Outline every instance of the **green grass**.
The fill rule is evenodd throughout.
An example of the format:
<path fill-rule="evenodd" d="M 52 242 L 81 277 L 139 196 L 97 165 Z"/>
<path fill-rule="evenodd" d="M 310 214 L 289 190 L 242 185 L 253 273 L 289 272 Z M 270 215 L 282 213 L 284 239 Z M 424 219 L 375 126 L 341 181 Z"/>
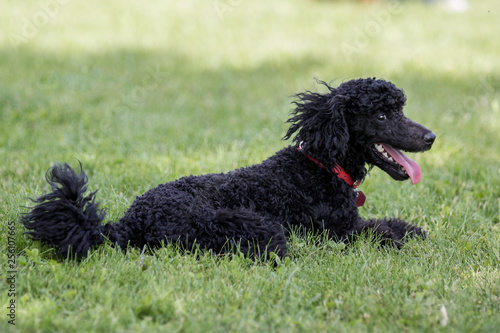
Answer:
<path fill-rule="evenodd" d="M 42 2 L 6 0 L 0 6 L 0 90 L 0 223 L 1 331 L 40 332 L 94 331 L 99 332 L 381 332 L 422 331 L 499 332 L 500 323 L 500 148 L 500 41 L 494 33 L 500 30 L 500 8 L 495 0 L 471 1 L 468 13 L 452 13 L 416 1 L 368 6 L 355 2 L 286 0 L 264 1 L 156 1 L 145 3 L 129 1 Z M 155 251 L 121 253 L 106 245 L 93 252 L 87 260 L 78 263 L 57 259 L 50 250 L 24 238 L 22 225 L 15 226 L 17 265 L 15 298 L 8 296 L 8 223 L 17 220 L 31 198 L 48 190 L 42 177 L 53 162 L 83 163 L 102 204 L 109 209 L 106 221 L 117 220 L 137 195 L 154 186 L 185 175 L 224 171 L 262 161 L 288 143 L 281 142 L 293 93 L 316 88 L 313 78 L 336 82 L 366 76 L 384 77 L 404 89 L 408 96 L 406 115 L 432 129 L 439 136 L 431 151 L 413 156 L 423 168 L 423 180 L 416 186 L 395 181 L 375 168 L 361 187 L 369 199 L 360 212 L 365 217 L 399 216 L 426 229 L 430 237 L 424 241 L 411 240 L 401 252 L 362 239 L 349 247 L 320 238 L 295 236 L 290 241 L 289 254 L 274 267 L 270 263 L 215 256 L 209 253 L 185 254 L 169 246 Z M 9 325 L 6 306 L 13 298 L 16 303 L 16 326 Z"/>

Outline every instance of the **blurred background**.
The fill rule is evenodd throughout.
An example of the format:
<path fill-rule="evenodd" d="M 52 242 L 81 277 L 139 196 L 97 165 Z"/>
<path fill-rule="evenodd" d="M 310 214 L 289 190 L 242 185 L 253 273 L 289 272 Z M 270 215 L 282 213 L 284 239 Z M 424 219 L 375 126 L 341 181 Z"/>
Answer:
<path fill-rule="evenodd" d="M 497 0 L 389 1 L 232 0 L 134 1 L 75 1 L 65 0 L 23 1 L 5 0 L 0 6 L 3 15 L 0 26 L 0 176 L 4 192 L 18 187 L 22 194 L 30 194 L 34 184 L 41 184 L 41 177 L 52 162 L 80 160 L 91 174 L 96 170 L 103 176 L 95 181 L 101 187 L 117 186 L 117 193 L 105 193 L 123 198 L 124 204 L 141 191 L 183 175 L 225 171 L 261 161 L 288 144 L 281 141 L 294 94 L 306 90 L 321 90 L 314 78 L 337 85 L 346 80 L 362 77 L 378 77 L 391 81 L 406 92 L 408 99 L 405 114 L 437 133 L 437 142 L 430 152 L 413 156 L 422 166 L 425 179 L 419 190 L 449 196 L 435 208 L 446 213 L 452 209 L 455 197 L 466 191 L 472 198 L 487 197 L 489 216 L 497 216 L 498 207 L 500 114 L 499 107 L 500 71 L 500 5 Z M 364 184 L 368 191 L 384 186 L 402 187 L 378 170 L 372 170 L 372 179 Z M 472 201 L 475 208 L 486 203 Z"/>

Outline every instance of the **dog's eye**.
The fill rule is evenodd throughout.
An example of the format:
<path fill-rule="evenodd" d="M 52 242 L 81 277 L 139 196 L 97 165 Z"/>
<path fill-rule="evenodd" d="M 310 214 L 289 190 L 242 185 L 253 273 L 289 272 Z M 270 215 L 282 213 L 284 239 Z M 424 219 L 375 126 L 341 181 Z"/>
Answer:
<path fill-rule="evenodd" d="M 377 119 L 382 122 L 384 122 L 387 118 L 388 117 L 384 114 L 380 114 L 382 115 L 379 115 Z"/>

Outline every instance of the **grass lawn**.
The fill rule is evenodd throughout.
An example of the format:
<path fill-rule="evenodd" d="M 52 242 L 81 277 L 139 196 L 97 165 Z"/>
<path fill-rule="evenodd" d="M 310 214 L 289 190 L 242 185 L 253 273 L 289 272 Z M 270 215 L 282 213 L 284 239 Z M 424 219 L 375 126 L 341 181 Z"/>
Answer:
<path fill-rule="evenodd" d="M 469 11 L 455 14 L 419 1 L 388 2 L 368 6 L 359 2 L 288 0 L 260 1 L 199 0 L 167 1 L 3 1 L 0 9 L 0 125 L 0 332 L 269 332 L 500 332 L 500 37 L 500 6 L 497 0 L 470 1 Z M 344 80 L 372 76 L 386 78 L 405 90 L 408 98 L 405 114 L 435 131 L 438 139 L 429 153 L 413 155 L 423 169 L 423 179 L 418 185 L 396 182 L 381 170 L 373 169 L 361 188 L 369 199 L 360 212 L 363 217 L 399 216 L 426 229 L 429 235 L 426 241 L 411 240 L 402 251 L 379 247 L 376 243 L 360 240 L 350 247 L 320 238 L 295 236 L 290 240 L 289 255 L 274 268 L 270 263 L 200 253 L 199 259 L 168 246 L 155 251 L 118 251 L 107 245 L 93 251 L 88 259 L 78 263 L 59 259 L 49 249 L 23 237 L 23 226 L 14 224 L 33 198 L 48 189 L 43 174 L 55 162 L 83 163 L 89 177 L 91 190 L 99 189 L 98 198 L 109 211 L 105 222 L 117 220 L 137 195 L 154 186 L 184 175 L 226 171 L 262 161 L 288 143 L 281 141 L 293 93 L 317 88 L 314 77 L 337 84 Z M 15 305 L 15 326 L 9 323 L 10 305 Z M 15 250 L 16 264 L 10 268 L 9 255 Z"/>

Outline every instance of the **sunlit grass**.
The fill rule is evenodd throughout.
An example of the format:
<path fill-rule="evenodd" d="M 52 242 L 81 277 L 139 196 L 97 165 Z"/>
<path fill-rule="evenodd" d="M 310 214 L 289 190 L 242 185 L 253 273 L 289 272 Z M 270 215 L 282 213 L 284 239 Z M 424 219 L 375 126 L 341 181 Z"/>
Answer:
<path fill-rule="evenodd" d="M 31 204 L 28 199 L 48 189 L 42 177 L 53 162 L 68 162 L 75 167 L 81 161 L 102 204 L 109 209 L 106 221 L 116 221 L 137 195 L 154 186 L 186 175 L 225 171 L 262 161 L 288 143 L 281 141 L 293 94 L 308 89 L 322 89 L 314 84 L 314 77 L 338 84 L 346 79 L 373 76 L 386 78 L 405 90 L 408 97 L 405 114 L 433 130 L 438 137 L 432 151 L 412 156 L 423 169 L 423 180 L 416 186 L 391 180 L 384 172 L 374 168 L 362 186 L 368 202 L 359 212 L 365 217 L 397 216 L 423 226 L 429 234 L 427 241 L 412 241 L 400 252 L 362 240 L 349 247 L 323 239 L 296 235 L 290 240 L 289 255 L 274 267 L 272 263 L 216 256 L 209 253 L 183 253 L 169 246 L 156 251 L 131 250 L 126 254 L 104 245 L 79 264 L 57 259 L 48 249 L 25 239 L 21 225 L 16 227 L 17 270 L 17 320 L 14 328 L 2 317 L 0 331 L 50 332 L 87 331 L 187 332 L 396 331 L 492 331 L 500 327 L 500 229 L 499 225 L 500 193 L 500 72 L 499 8 L 494 0 L 470 2 L 469 12 L 451 13 L 419 1 L 383 2 L 371 6 L 345 1 L 159 1 L 144 3 L 133 1 L 70 1 L 47 9 L 45 2 L 6 0 L 0 6 L 3 16 L 0 26 L 0 245 L 3 282 L 7 279 L 7 226 Z M 2 290 L 1 305 L 12 299 Z M 216 5 L 227 5 L 222 13 Z"/>

